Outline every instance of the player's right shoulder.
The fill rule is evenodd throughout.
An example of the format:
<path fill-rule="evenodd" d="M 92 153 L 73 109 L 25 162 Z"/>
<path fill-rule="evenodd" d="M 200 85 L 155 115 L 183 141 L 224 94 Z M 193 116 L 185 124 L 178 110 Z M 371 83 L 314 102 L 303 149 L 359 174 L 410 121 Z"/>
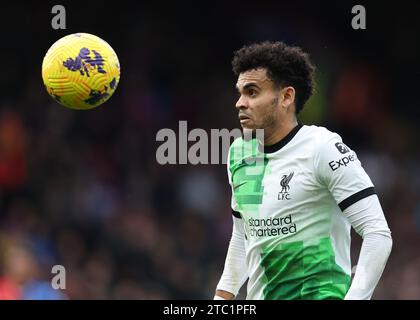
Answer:
<path fill-rule="evenodd" d="M 244 141 L 243 136 L 240 136 L 236 138 L 230 145 L 229 151 L 230 151 L 235 148 L 242 147 L 244 143 Z"/>
<path fill-rule="evenodd" d="M 235 139 L 230 146 L 229 151 L 229 156 L 230 160 L 239 161 L 243 160 L 243 159 L 251 156 L 255 156 L 258 152 L 258 144 L 256 139 L 255 138 L 249 139 L 244 139 L 242 136 Z"/>
<path fill-rule="evenodd" d="M 227 164 L 229 169 L 232 171 L 236 166 L 240 166 L 244 161 L 246 159 L 255 158 L 259 152 L 258 149 L 258 143 L 255 138 L 249 139 L 244 139 L 242 136 L 235 139 L 230 146 L 228 154 L 228 160 Z"/>

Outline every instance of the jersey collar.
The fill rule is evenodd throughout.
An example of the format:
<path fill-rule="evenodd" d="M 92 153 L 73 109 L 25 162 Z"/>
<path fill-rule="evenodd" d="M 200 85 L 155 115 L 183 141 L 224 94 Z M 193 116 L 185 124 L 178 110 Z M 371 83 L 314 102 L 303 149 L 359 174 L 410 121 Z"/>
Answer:
<path fill-rule="evenodd" d="M 293 139 L 293 138 L 297 133 L 303 126 L 302 124 L 298 123 L 298 125 L 293 128 L 285 137 L 276 143 L 272 145 L 263 147 L 261 144 L 258 144 L 259 151 L 265 153 L 273 153 L 280 150 L 282 148 Z"/>

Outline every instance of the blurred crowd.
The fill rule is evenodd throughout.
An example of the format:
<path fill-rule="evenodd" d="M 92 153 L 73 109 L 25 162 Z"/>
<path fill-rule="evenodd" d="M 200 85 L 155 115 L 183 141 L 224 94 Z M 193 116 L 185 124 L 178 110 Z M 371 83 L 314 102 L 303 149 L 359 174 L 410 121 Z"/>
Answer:
<path fill-rule="evenodd" d="M 222 271 L 231 230 L 230 192 L 225 165 L 159 165 L 156 160 L 156 132 L 162 128 L 172 128 L 176 133 L 179 120 L 188 120 L 188 128 L 238 128 L 235 107 L 234 78 L 229 68 L 232 50 L 252 40 L 281 39 L 300 44 L 311 53 L 318 68 L 316 94 L 308 103 L 299 119 L 302 123 L 323 125 L 341 135 L 346 143 L 355 150 L 375 185 L 393 235 L 393 251 L 373 298 L 380 299 L 420 299 L 420 196 L 419 148 L 416 139 L 417 113 L 410 113 L 416 102 L 395 84 L 407 76 L 396 67 L 382 68 L 389 61 L 386 56 L 379 61 L 371 56 L 364 58 L 350 56 L 344 43 L 334 48 L 322 48 L 311 40 L 316 31 L 334 41 L 333 31 L 314 28 L 304 36 L 284 22 L 261 16 L 255 18 L 252 27 L 254 34 L 242 35 L 239 22 L 223 35 L 208 27 L 198 26 L 199 31 L 180 26 L 172 30 L 178 37 L 188 29 L 189 33 L 180 39 L 163 38 L 169 24 L 155 30 L 153 19 L 144 16 L 143 23 L 151 27 L 136 26 L 120 40 L 111 36 L 122 66 L 122 80 L 114 96 L 105 105 L 90 111 L 71 111 L 53 102 L 43 87 L 38 63 L 34 59 L 19 67 L 19 57 L 9 55 L 9 71 L 22 70 L 25 80 L 10 77 L 0 80 L 0 85 L 5 90 L 0 97 L 0 299 L 211 299 Z M 51 287 L 53 265 L 63 265 L 66 271 L 66 289 L 57 291 Z M 362 240 L 355 233 L 352 244 L 352 259 L 355 265 Z M 133 46 L 125 40 L 135 36 L 147 39 L 148 47 Z M 40 47 L 36 57 L 41 59 L 47 48 Z M 42 43 L 57 39 L 56 33 Z M 152 29 L 155 36 L 147 36 Z M 237 35 L 230 41 L 231 34 Z"/>

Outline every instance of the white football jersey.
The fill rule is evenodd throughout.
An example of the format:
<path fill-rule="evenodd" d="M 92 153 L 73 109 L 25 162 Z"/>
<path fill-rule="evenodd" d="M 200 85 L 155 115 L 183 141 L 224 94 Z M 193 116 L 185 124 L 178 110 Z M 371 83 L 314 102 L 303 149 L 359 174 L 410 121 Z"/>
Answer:
<path fill-rule="evenodd" d="M 232 190 L 232 211 L 235 217 L 241 219 L 245 232 L 245 245 L 248 276 L 247 299 L 343 299 L 350 286 L 351 278 L 350 239 L 350 225 L 342 211 L 352 204 L 375 193 L 372 183 L 354 152 L 343 143 L 339 135 L 319 126 L 298 125 L 284 138 L 274 146 L 265 147 L 263 151 L 255 138 L 246 141 L 242 138 L 237 139 L 231 144 L 228 160 L 228 175 Z"/>

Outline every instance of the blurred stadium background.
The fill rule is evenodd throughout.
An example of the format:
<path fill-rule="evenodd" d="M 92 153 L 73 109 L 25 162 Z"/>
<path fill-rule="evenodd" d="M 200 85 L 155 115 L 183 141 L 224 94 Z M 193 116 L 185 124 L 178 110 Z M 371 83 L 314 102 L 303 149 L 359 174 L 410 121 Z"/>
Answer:
<path fill-rule="evenodd" d="M 154 6 L 119 2 L 111 6 L 93 2 L 62 2 L 67 12 L 67 30 L 51 29 L 51 7 L 59 3 L 1 5 L 0 152 L 0 299 L 210 299 L 221 274 L 231 230 L 230 193 L 224 165 L 157 165 L 155 155 L 158 144 L 154 138 L 160 128 L 178 129 L 178 121 L 187 119 L 189 128 L 235 128 L 239 126 L 235 109 L 235 79 L 231 71 L 232 52 L 247 43 L 265 40 L 281 40 L 304 47 L 318 66 L 316 95 L 309 101 L 300 118 L 302 123 L 323 125 L 341 134 L 345 142 L 357 151 L 362 163 L 376 185 L 394 240 L 393 252 L 375 294 L 374 299 L 420 299 L 420 182 L 418 136 L 419 108 L 418 87 L 420 76 L 419 5 L 414 2 L 401 3 L 395 8 L 389 4 L 374 5 L 364 1 L 269 3 L 262 2 L 227 4 L 213 2 L 192 7 L 181 3 Z M 118 54 L 122 69 L 121 81 L 115 95 L 103 107 L 85 112 L 69 110 L 53 102 L 42 85 L 41 72 L 42 59 L 50 45 L 62 36 L 77 32 L 87 32 L 98 35 L 110 43 Z M 50 289 L 51 269 L 53 264 L 62 264 L 67 270 L 67 289 L 61 292 Z M 356 31 L 351 28 L 351 6 L 364 3 L 367 13 L 367 30 Z M 352 260 L 356 263 L 361 240 L 356 234 L 353 238 Z"/>

